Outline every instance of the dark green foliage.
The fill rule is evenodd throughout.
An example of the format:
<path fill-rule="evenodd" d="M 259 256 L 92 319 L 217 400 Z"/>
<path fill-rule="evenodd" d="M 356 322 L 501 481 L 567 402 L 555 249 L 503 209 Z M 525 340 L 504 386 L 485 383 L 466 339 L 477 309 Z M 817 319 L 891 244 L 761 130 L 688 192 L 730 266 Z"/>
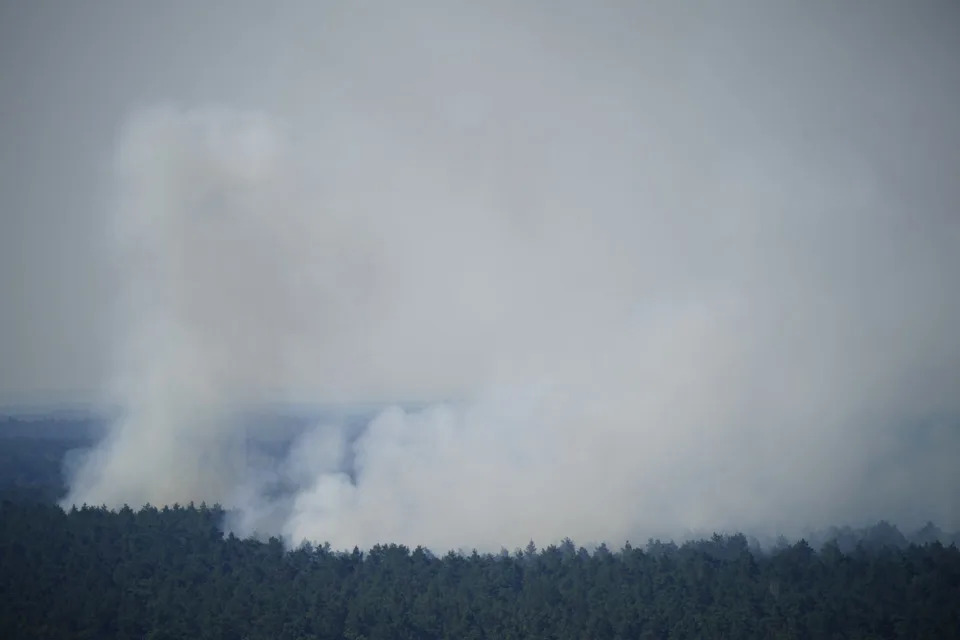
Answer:
<path fill-rule="evenodd" d="M 835 543 L 817 551 L 802 541 L 765 556 L 752 553 L 744 536 L 721 536 L 680 546 L 653 542 L 644 550 L 628 546 L 615 553 L 603 547 L 590 554 L 567 539 L 560 546 L 491 555 L 450 553 L 439 559 L 425 549 L 388 545 L 343 554 L 306 544 L 293 551 L 284 551 L 278 539 L 263 543 L 221 534 L 222 510 L 200 506 L 111 511 L 96 507 L 65 512 L 47 502 L 7 500 L 0 509 L 0 638 L 189 638 L 297 640 L 311 638 L 387 640 L 454 638 L 458 639 L 751 638 L 960 638 L 960 550 L 935 542 L 919 546 L 861 546 L 846 554 Z"/>

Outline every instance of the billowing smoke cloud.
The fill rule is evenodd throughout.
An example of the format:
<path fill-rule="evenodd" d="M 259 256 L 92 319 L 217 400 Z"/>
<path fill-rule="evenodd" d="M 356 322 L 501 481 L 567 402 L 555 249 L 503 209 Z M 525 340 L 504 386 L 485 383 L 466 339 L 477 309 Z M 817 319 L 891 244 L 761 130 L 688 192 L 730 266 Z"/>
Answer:
<path fill-rule="evenodd" d="M 255 403 L 282 370 L 283 338 L 290 329 L 286 320 L 291 314 L 285 264 L 298 258 L 285 246 L 285 235 L 297 232 L 278 220 L 274 208 L 284 206 L 281 141 L 267 118 L 221 111 L 185 112 L 165 107 L 137 115 L 123 131 L 116 161 L 121 188 L 111 231 L 125 287 L 117 300 L 117 363 L 114 396 L 125 399 L 125 414 L 107 439 L 80 470 L 73 482 L 71 498 L 114 504 L 123 501 L 162 503 L 197 492 L 223 500 L 241 478 L 245 456 L 243 438 L 233 436 L 240 401 Z"/>
<path fill-rule="evenodd" d="M 344 12 L 325 46 L 342 54 L 314 70 L 326 89 L 310 108 L 278 107 L 274 116 L 232 110 L 163 108 L 138 113 L 121 132 L 117 156 L 120 199 L 110 228 L 125 289 L 117 313 L 116 391 L 128 410 L 76 474 L 67 503 L 220 501 L 238 509 L 235 528 L 349 546 L 395 541 L 434 548 L 520 546 L 528 540 L 612 540 L 729 528 L 767 534 L 886 518 L 911 527 L 929 518 L 948 528 L 960 526 L 957 500 L 960 402 L 960 297 L 949 284 L 960 269 L 959 191 L 945 166 L 958 166 L 957 85 L 944 86 L 954 59 L 929 22 L 895 23 L 908 48 L 887 39 L 895 16 L 804 16 L 762 11 L 711 16 L 579 9 L 567 4 L 551 14 L 517 10 L 509 16 Z M 332 423 L 305 432 L 279 467 L 252 467 L 244 451 L 246 408 L 289 399 L 434 403 L 422 409 L 388 408 L 357 433 Z"/>

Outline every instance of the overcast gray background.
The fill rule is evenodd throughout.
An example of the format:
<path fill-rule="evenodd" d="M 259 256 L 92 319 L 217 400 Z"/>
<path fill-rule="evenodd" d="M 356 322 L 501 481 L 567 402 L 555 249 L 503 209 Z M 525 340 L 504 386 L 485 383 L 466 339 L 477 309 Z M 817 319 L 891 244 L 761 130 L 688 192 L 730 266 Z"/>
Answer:
<path fill-rule="evenodd" d="M 956 209 L 960 191 L 960 20 L 957 3 L 845 2 L 597 3 L 565 2 L 395 3 L 4 3 L 0 17 L 2 127 L 0 393 L 7 402 L 80 399 L 121 401 L 128 413 L 75 478 L 70 500 L 112 504 L 214 499 L 245 508 L 245 527 L 271 527 L 291 540 L 325 536 L 340 545 L 390 540 L 490 547 L 566 535 L 589 539 L 718 527 L 753 527 L 776 531 L 885 517 L 910 525 L 930 517 L 947 526 L 960 526 L 956 502 L 960 371 L 960 226 Z M 263 506 L 258 484 L 214 454 L 229 450 L 235 405 L 279 399 L 352 401 L 465 399 L 459 405 L 380 415 L 348 456 L 336 431 L 307 436 L 281 471 L 300 488 L 292 504 Z M 359 464 L 355 483 L 338 472 L 346 457 Z"/>
<path fill-rule="evenodd" d="M 500 104 L 524 75 L 545 66 L 571 76 L 563 90 L 586 91 L 617 85 L 621 94 L 649 93 L 650 112 L 642 114 L 625 102 L 613 115 L 642 128 L 657 130 L 657 111 L 682 112 L 685 126 L 701 127 L 703 136 L 730 138 L 758 133 L 791 140 L 792 152 L 830 157 L 840 150 L 883 185 L 890 210 L 916 213 L 918 227 L 929 217 L 955 218 L 958 188 L 957 47 L 960 31 L 956 2 L 726 3 L 613 3 L 481 3 L 488 11 L 453 3 L 397 7 L 382 3 L 282 2 L 137 2 L 97 0 L 86 2 L 4 2 L 0 8 L 0 294 L 3 306 L 0 330 L 0 395 L 4 400 L 90 398 L 106 375 L 108 343 L 102 312 L 115 288 L 103 256 L 101 218 L 111 188 L 108 167 L 119 125 L 134 109 L 168 100 L 187 105 L 211 103 L 262 109 L 296 119 L 299 135 L 309 135 L 329 113 L 343 111 L 343 95 L 386 118 L 395 109 L 418 109 L 417 95 L 455 92 L 474 83 Z M 476 44 L 480 60 L 451 62 L 449 75 L 417 82 L 417 64 L 438 66 L 419 39 L 431 41 L 437 57 L 450 58 Z M 691 159 L 675 189 L 696 189 L 692 175 L 704 168 Z M 500 167 L 499 183 L 522 184 L 524 173 Z M 512 57 L 525 52 L 522 43 L 547 57 L 527 64 Z M 492 141 L 470 141 L 488 150 Z M 521 90 L 516 109 L 525 107 Z"/>

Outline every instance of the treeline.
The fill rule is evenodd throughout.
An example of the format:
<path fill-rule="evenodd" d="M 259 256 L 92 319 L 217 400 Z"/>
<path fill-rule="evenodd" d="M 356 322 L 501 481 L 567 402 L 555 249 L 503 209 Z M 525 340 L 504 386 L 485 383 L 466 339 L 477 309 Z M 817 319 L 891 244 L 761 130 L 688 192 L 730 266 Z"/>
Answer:
<path fill-rule="evenodd" d="M 32 501 L 5 500 L 0 507 L 0 638 L 148 638 L 402 640 L 470 639 L 799 638 L 960 638 L 960 550 L 937 542 L 903 548 L 859 545 L 847 554 L 834 543 L 817 550 L 802 541 L 764 554 L 752 553 L 743 535 L 721 536 L 681 545 L 657 542 L 612 551 L 603 546 L 591 553 L 569 541 L 557 546 L 490 555 L 452 553 L 437 558 L 425 549 L 391 545 L 344 553 L 307 545 L 287 552 L 276 538 L 264 543 L 221 534 L 222 509 L 199 506 L 112 511 L 94 507 L 65 512 L 53 505 Z"/>
<path fill-rule="evenodd" d="M 63 476 L 64 463 L 71 451 L 84 449 L 93 446 L 99 426 L 93 421 L 45 419 L 37 418 L 33 419 L 0 417 L 0 496 L 13 496 L 20 497 L 28 493 L 36 499 L 54 501 L 65 494 L 67 488 Z"/>

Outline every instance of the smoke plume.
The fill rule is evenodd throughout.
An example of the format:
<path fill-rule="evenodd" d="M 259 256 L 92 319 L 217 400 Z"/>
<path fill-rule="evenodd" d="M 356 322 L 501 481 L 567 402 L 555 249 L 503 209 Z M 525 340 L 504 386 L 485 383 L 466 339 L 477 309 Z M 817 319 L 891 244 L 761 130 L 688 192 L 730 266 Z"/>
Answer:
<path fill-rule="evenodd" d="M 342 55 L 315 68 L 319 99 L 269 112 L 166 106 L 135 113 L 122 128 L 116 153 L 117 205 L 107 226 L 123 286 L 115 314 L 117 352 L 113 393 L 124 400 L 125 413 L 77 472 L 65 503 L 127 504 L 218 501 L 236 510 L 235 529 L 349 547 L 391 541 L 432 547 L 494 549 L 562 539 L 620 541 L 716 530 L 798 534 L 809 528 L 886 519 L 911 527 L 932 519 L 945 528 L 959 527 L 960 297 L 950 283 L 960 269 L 959 192 L 944 166 L 958 166 L 957 85 L 938 72 L 957 66 L 928 21 L 897 27 L 911 48 L 886 39 L 894 12 L 813 17 L 766 10 L 719 14 L 587 9 L 562 2 L 563 11 L 516 10 L 506 22 L 502 15 L 345 11 L 326 46 Z M 279 465 L 252 465 L 246 452 L 246 410 L 269 402 L 393 402 L 360 429 L 325 422 L 304 433 Z"/>

